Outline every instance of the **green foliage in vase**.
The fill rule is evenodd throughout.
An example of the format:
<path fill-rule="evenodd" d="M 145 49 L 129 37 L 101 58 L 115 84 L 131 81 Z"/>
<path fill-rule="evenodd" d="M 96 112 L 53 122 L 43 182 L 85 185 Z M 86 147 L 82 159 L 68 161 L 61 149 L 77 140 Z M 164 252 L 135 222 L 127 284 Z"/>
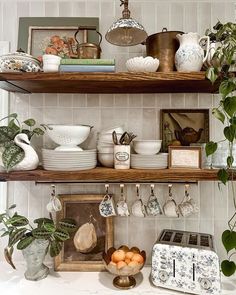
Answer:
<path fill-rule="evenodd" d="M 63 242 L 69 239 L 71 235 L 71 233 L 75 231 L 77 227 L 76 222 L 72 219 L 68 218 L 62 219 L 56 225 L 53 220 L 48 218 L 41 218 L 34 220 L 35 226 L 32 226 L 27 218 L 18 214 L 17 212 L 11 213 L 16 207 L 16 205 L 12 205 L 5 213 L 0 214 L 0 232 L 2 232 L 0 237 L 4 237 L 8 236 L 8 243 L 4 250 L 4 255 L 7 262 L 15 269 L 15 265 L 13 264 L 12 257 L 15 245 L 18 250 L 22 250 L 26 248 L 36 239 L 43 239 L 49 241 L 48 251 L 52 258 L 53 257 L 57 256 L 60 252 L 62 248 Z"/>
<path fill-rule="evenodd" d="M 0 148 L 2 152 L 2 160 L 3 164 L 7 171 L 11 170 L 13 168 L 24 159 L 24 151 L 20 147 L 15 144 L 14 139 L 16 135 L 20 133 L 25 133 L 28 137 L 30 141 L 33 136 L 40 136 L 44 135 L 45 131 L 47 130 L 48 126 L 44 124 L 40 124 L 37 128 L 36 125 L 36 121 L 32 118 L 25 120 L 21 123 L 18 119 L 18 115 L 15 113 L 13 113 L 8 116 L 0 120 L 0 122 L 4 120 L 8 119 L 8 124 L 0 127 Z"/>
<path fill-rule="evenodd" d="M 218 179 L 225 185 L 229 180 L 232 186 L 232 191 L 234 207 L 235 212 L 228 223 L 229 228 L 224 231 L 222 235 L 222 242 L 229 258 L 221 262 L 221 266 L 222 272 L 227 276 L 233 275 L 236 271 L 236 266 L 235 262 L 231 260 L 232 256 L 235 254 L 236 244 L 236 197 L 233 184 L 234 176 L 234 172 L 233 165 L 236 161 L 233 156 L 233 147 L 236 137 L 236 98 L 235 94 L 236 86 L 236 82 L 235 73 L 231 71 L 232 67 L 236 65 L 236 24 L 229 22 L 225 24 L 219 22 L 213 27 L 213 31 L 209 30 L 206 33 L 210 38 L 212 42 L 218 42 L 218 46 L 213 56 L 213 60 L 211 62 L 212 66 L 207 69 L 206 76 L 213 83 L 219 83 L 219 91 L 221 98 L 218 107 L 213 109 L 212 113 L 217 119 L 221 121 L 224 126 L 223 131 L 223 141 L 227 142 L 229 147 L 229 152 L 227 158 L 227 163 L 225 163 L 225 168 L 219 170 L 218 175 Z M 209 142 L 206 146 L 206 152 L 207 156 L 215 153 L 218 146 L 218 142 Z"/>

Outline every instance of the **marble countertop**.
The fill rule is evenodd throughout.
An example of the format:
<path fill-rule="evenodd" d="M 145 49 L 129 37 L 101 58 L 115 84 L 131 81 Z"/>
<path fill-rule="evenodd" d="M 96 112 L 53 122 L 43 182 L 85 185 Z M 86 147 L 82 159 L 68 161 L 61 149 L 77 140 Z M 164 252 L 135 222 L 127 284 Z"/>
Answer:
<path fill-rule="evenodd" d="M 108 295 L 119 294 L 154 295 L 173 295 L 184 294 L 181 293 L 155 287 L 149 282 L 150 267 L 145 267 L 142 272 L 135 276 L 137 283 L 136 287 L 130 290 L 121 291 L 113 287 L 112 283 L 114 276 L 107 272 L 55 272 L 51 270 L 50 274 L 47 278 L 37 282 L 33 282 L 25 280 L 24 275 L 24 265 L 20 264 L 17 265 L 17 270 L 13 270 L 5 263 L 0 263 L 0 294 L 9 295 L 63 295 L 67 294 L 72 295 L 93 295 L 97 294 Z M 236 295 L 236 275 L 232 278 L 222 277 L 222 295 Z"/>

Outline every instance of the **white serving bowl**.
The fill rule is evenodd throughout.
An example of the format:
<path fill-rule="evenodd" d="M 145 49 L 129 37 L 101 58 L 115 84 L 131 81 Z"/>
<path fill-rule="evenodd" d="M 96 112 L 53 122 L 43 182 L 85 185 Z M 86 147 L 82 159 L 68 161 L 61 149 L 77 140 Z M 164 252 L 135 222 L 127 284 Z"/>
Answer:
<path fill-rule="evenodd" d="M 133 147 L 135 151 L 137 154 L 146 155 L 154 155 L 158 153 L 160 151 L 161 147 L 162 140 L 134 140 L 133 143 Z"/>
<path fill-rule="evenodd" d="M 114 167 L 114 153 L 100 153 L 99 151 L 98 156 L 98 160 L 102 166 L 111 168 Z"/>
<path fill-rule="evenodd" d="M 56 150 L 65 151 L 82 151 L 82 150 L 78 145 L 82 143 L 87 139 L 89 135 L 91 130 L 94 127 L 87 125 L 76 125 L 72 126 L 68 125 L 55 125 L 49 124 L 51 125 L 48 125 L 51 130 L 47 130 L 47 132 L 50 138 L 56 143 L 61 146 L 56 148 Z"/>
<path fill-rule="evenodd" d="M 126 67 L 128 71 L 133 72 L 156 72 L 159 66 L 159 60 L 150 56 L 145 57 L 139 56 L 141 57 L 135 57 L 130 59 L 126 61 Z"/>
<path fill-rule="evenodd" d="M 97 146 L 97 149 L 99 153 L 113 153 L 114 151 L 114 146 L 108 147 L 110 146 Z"/>

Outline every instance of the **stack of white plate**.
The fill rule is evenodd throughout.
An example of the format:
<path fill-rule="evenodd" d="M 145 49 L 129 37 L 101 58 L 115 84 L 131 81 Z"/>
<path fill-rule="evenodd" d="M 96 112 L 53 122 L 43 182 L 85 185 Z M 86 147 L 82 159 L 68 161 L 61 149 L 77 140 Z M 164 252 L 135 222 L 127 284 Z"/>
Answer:
<path fill-rule="evenodd" d="M 168 154 L 166 153 L 160 153 L 156 155 L 145 155 L 135 154 L 131 154 L 131 168 L 138 169 L 164 169 L 168 167 Z"/>
<path fill-rule="evenodd" d="M 42 156 L 43 166 L 45 170 L 64 171 L 71 171 L 86 170 L 95 168 L 97 164 L 97 154 L 96 149 L 91 150 L 75 151 L 61 151 L 46 149 L 42 149 Z"/>
<path fill-rule="evenodd" d="M 114 144 L 112 135 L 113 131 L 116 131 L 117 135 L 117 137 L 118 141 L 123 133 L 123 129 L 121 126 L 117 126 L 110 129 L 103 130 L 97 134 L 97 145 L 98 155 L 98 159 L 101 165 L 107 167 L 113 167 L 114 165 L 113 157 L 114 149 Z"/>

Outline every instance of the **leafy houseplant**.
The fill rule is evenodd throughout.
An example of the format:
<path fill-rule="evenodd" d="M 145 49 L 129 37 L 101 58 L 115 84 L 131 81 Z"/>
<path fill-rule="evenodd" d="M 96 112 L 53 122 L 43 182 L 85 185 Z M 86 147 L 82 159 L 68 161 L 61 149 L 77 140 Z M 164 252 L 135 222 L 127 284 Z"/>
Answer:
<path fill-rule="evenodd" d="M 15 144 L 14 139 L 17 134 L 21 133 L 25 133 L 28 137 L 29 140 L 31 140 L 33 136 L 39 136 L 44 135 L 45 131 L 47 130 L 48 126 L 44 124 L 40 124 L 39 127 L 36 127 L 36 121 L 32 118 L 25 120 L 21 123 L 18 119 L 18 115 L 15 113 L 13 113 L 8 116 L 0 120 L 0 122 L 6 119 L 9 119 L 8 125 L 0 126 L 0 150 L 2 153 L 2 161 L 5 168 L 8 171 L 15 167 L 19 163 L 24 159 L 24 152 L 21 147 Z"/>
<path fill-rule="evenodd" d="M 57 256 L 61 251 L 63 242 L 69 239 L 72 232 L 77 229 L 76 222 L 72 219 L 68 218 L 60 220 L 56 226 L 52 219 L 45 218 L 41 218 L 34 220 L 35 227 L 32 226 L 27 218 L 18 214 L 17 212 L 10 214 L 17 205 L 12 205 L 6 212 L 0 215 L 0 225 L 2 225 L 1 231 L 2 231 L 1 237 L 8 236 L 8 244 L 4 251 L 4 255 L 7 262 L 15 269 L 15 265 L 13 264 L 12 257 L 13 252 L 15 245 L 18 250 L 23 250 L 32 244 L 34 240 L 44 240 L 48 242 L 47 252 L 49 252 L 50 256 L 53 257 Z"/>
<path fill-rule="evenodd" d="M 234 92 L 236 89 L 236 80 L 235 73 L 229 70 L 235 65 L 236 59 L 236 24 L 229 22 L 225 24 L 219 22 L 213 27 L 214 31 L 207 30 L 206 34 L 209 35 L 211 40 L 219 44 L 215 51 L 212 61 L 212 66 L 207 69 L 206 76 L 212 83 L 219 82 L 219 92 L 221 96 L 221 99 L 218 106 L 211 111 L 213 115 L 224 124 L 223 135 L 225 139 L 221 140 L 228 144 L 228 151 L 227 160 L 225 164 L 225 168 L 220 169 L 218 173 L 218 179 L 225 185 L 229 180 L 233 188 L 232 189 L 234 208 L 234 213 L 228 222 L 229 229 L 225 230 L 222 235 L 222 242 L 227 252 L 228 258 L 221 263 L 221 268 L 224 275 L 229 276 L 233 275 L 236 270 L 236 264 L 231 260 L 233 255 L 236 254 L 235 250 L 236 248 L 236 197 L 233 184 L 234 176 L 233 165 L 236 161 L 233 154 L 233 148 L 236 138 L 236 97 Z M 206 152 L 207 156 L 215 153 L 218 147 L 218 142 L 211 141 L 206 146 Z"/>

